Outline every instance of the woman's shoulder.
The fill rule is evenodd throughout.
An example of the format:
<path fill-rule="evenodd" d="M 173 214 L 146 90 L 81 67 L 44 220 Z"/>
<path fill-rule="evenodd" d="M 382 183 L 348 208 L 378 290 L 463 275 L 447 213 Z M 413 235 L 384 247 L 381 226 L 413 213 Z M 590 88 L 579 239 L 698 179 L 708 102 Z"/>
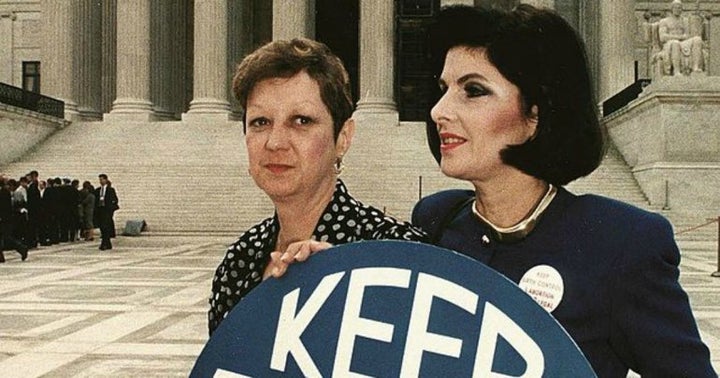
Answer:
<path fill-rule="evenodd" d="M 670 223 L 663 215 L 644 209 L 632 204 L 615 199 L 595 194 L 584 194 L 582 195 L 572 195 L 574 198 L 571 208 L 580 213 L 591 216 L 600 220 L 611 220 L 615 223 L 646 225 L 653 225 L 665 227 L 671 227 Z"/>
<path fill-rule="evenodd" d="M 471 190 L 455 189 L 451 189 L 438 192 L 422 198 L 415 206 L 415 210 L 423 210 L 435 207 L 445 207 L 454 203 L 467 200 L 474 198 L 475 193 Z"/>
<path fill-rule="evenodd" d="M 275 219 L 274 217 L 270 217 L 252 226 L 245 231 L 241 233 L 237 240 L 232 244 L 230 248 L 237 247 L 247 247 L 247 242 L 263 241 L 270 238 L 277 232 Z"/>
<path fill-rule="evenodd" d="M 274 226 L 273 218 L 268 218 L 253 226 L 241 234 L 237 240 L 226 248 L 225 254 L 223 259 L 216 270 L 216 278 L 225 275 L 228 271 L 233 270 L 245 271 L 246 270 L 255 271 L 264 269 L 263 263 L 268 255 L 267 250 L 269 246 L 269 242 L 274 241 L 274 236 L 273 232 L 276 232 Z"/>
<path fill-rule="evenodd" d="M 436 218 L 441 214 L 447 213 L 453 209 L 470 201 L 474 198 L 474 192 L 471 190 L 452 189 L 438 192 L 423 198 L 416 204 L 413 210 L 412 219 L 413 224 L 421 225 L 429 218 Z"/>
<path fill-rule="evenodd" d="M 554 219 L 561 220 L 561 230 L 575 230 L 566 234 L 569 239 L 579 239 L 593 240 L 592 244 L 598 246 L 603 245 L 612 250 L 625 260 L 632 260 L 638 262 L 656 258 L 660 255 L 665 255 L 670 260 L 677 260 L 676 252 L 677 248 L 672 225 L 663 215 L 649 211 L 628 203 L 599 195 L 586 194 L 577 196 L 571 195 L 570 199 L 563 194 L 560 198 L 567 201 L 567 205 L 556 209 Z"/>
<path fill-rule="evenodd" d="M 357 229 L 356 234 L 363 239 L 392 239 L 418 241 L 425 241 L 426 236 L 424 232 L 418 227 L 389 215 L 373 206 L 364 204 L 350 195 L 346 191 L 342 203 L 337 204 L 333 204 L 333 212 L 338 207 L 343 210 L 352 211 L 353 214 L 348 217 L 353 219 L 347 220 L 343 219 L 344 222 L 352 222 L 352 226 Z"/>

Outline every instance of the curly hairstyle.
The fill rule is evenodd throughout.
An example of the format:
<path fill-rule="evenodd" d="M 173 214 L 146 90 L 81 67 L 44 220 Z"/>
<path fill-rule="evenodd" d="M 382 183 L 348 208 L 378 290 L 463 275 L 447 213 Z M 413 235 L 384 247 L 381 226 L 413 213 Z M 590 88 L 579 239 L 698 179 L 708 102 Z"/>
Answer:
<path fill-rule="evenodd" d="M 244 110 L 246 108 L 248 96 L 258 82 L 271 78 L 290 78 L 303 70 L 318 83 L 322 100 L 332 117 L 334 128 L 334 137 L 337 138 L 343 125 L 352 115 L 354 108 L 350 93 L 349 76 L 341 61 L 325 44 L 305 38 L 297 38 L 290 40 L 276 40 L 264 45 L 245 57 L 238 66 L 232 82 L 233 93 Z"/>

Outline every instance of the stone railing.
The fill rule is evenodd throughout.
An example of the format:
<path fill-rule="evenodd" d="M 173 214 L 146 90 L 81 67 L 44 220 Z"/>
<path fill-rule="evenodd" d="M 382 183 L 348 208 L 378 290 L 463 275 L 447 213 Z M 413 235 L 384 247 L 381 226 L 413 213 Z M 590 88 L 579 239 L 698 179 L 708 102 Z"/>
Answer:
<path fill-rule="evenodd" d="M 0 102 L 25 109 L 60 118 L 64 118 L 64 102 L 59 100 L 36 93 L 24 90 L 20 88 L 2 83 L 0 83 Z"/>

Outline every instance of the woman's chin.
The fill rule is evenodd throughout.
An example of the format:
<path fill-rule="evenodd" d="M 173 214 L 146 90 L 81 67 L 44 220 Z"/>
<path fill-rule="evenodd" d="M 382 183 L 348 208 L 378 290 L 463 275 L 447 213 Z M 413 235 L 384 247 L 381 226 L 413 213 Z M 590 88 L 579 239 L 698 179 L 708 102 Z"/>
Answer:
<path fill-rule="evenodd" d="M 463 170 L 459 167 L 453 164 L 442 162 L 441 163 L 441 172 L 446 176 L 451 178 L 460 179 L 464 179 L 464 177 Z"/>
<path fill-rule="evenodd" d="M 281 201 L 291 196 L 298 192 L 289 186 L 273 185 L 266 185 L 261 188 L 270 199 L 274 201 Z"/>
<path fill-rule="evenodd" d="M 293 184 L 292 180 L 263 176 L 265 177 L 253 177 L 256 186 L 263 191 L 266 195 L 272 199 L 286 197 L 297 191 L 297 185 Z"/>

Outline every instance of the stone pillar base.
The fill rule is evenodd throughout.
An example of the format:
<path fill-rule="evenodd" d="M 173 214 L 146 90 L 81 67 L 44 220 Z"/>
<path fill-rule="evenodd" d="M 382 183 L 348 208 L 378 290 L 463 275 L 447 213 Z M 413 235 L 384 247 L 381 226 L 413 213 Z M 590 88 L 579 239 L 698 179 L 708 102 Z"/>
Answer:
<path fill-rule="evenodd" d="M 146 100 L 141 99 L 127 98 L 120 98 L 115 100 L 112 106 L 112 109 L 110 113 L 133 113 L 148 112 L 152 112 L 152 103 Z"/>
<path fill-rule="evenodd" d="M 154 108 L 153 110 L 154 116 L 157 120 L 170 121 L 175 121 L 178 119 L 177 114 L 171 111 L 166 109 L 162 109 Z"/>
<path fill-rule="evenodd" d="M 67 100 L 60 98 L 60 100 L 64 102 L 64 119 L 68 121 L 74 121 L 80 119 L 80 114 L 78 106 L 75 102 Z"/>
<path fill-rule="evenodd" d="M 213 98 L 200 98 L 191 100 L 189 109 L 187 113 L 230 113 L 230 107 L 229 102 Z"/>
<path fill-rule="evenodd" d="M 183 113 L 181 117 L 182 121 L 191 122 L 221 122 L 234 121 L 236 120 L 230 112 L 199 112 L 191 112 Z"/>
<path fill-rule="evenodd" d="M 359 128 L 360 127 L 368 127 L 381 126 L 392 127 L 400 125 L 398 112 L 378 112 L 367 110 L 356 110 L 352 116 Z"/>
<path fill-rule="evenodd" d="M 133 99 L 119 99 L 114 102 L 111 112 L 103 115 L 103 121 L 117 121 L 144 122 L 149 122 L 158 120 L 152 109 L 152 104 L 148 101 Z"/>
<path fill-rule="evenodd" d="M 358 102 L 356 110 L 353 115 L 353 117 L 357 123 L 364 124 L 372 124 L 376 123 L 380 125 L 395 126 L 399 125 L 399 114 L 393 101 L 385 98 L 364 98 Z"/>
<path fill-rule="evenodd" d="M 103 114 L 97 110 L 84 107 L 80 107 L 78 110 L 79 112 L 76 120 L 83 121 L 98 121 L 103 119 Z"/>
<path fill-rule="evenodd" d="M 111 112 L 103 114 L 102 121 L 111 121 L 134 122 L 149 122 L 162 121 L 154 113 L 150 112 L 144 113 L 139 112 L 131 113 Z"/>
<path fill-rule="evenodd" d="M 660 206 L 664 209 L 681 211 L 704 211 L 720 209 L 720 162 L 695 163 L 659 162 L 642 166 L 638 166 L 633 169 L 633 174 L 645 192 L 652 206 Z"/>
<path fill-rule="evenodd" d="M 364 111 L 380 113 L 386 113 L 397 112 L 397 108 L 393 100 L 391 99 L 379 97 L 366 97 L 360 99 L 357 104 L 357 111 Z"/>
<path fill-rule="evenodd" d="M 607 127 L 612 140 L 632 170 L 635 178 L 652 205 L 668 206 L 674 211 L 703 210 L 720 208 L 720 134 L 717 109 L 720 102 L 720 77 L 664 77 L 656 79 L 644 89 L 640 96 L 626 106 L 601 120 Z"/>

